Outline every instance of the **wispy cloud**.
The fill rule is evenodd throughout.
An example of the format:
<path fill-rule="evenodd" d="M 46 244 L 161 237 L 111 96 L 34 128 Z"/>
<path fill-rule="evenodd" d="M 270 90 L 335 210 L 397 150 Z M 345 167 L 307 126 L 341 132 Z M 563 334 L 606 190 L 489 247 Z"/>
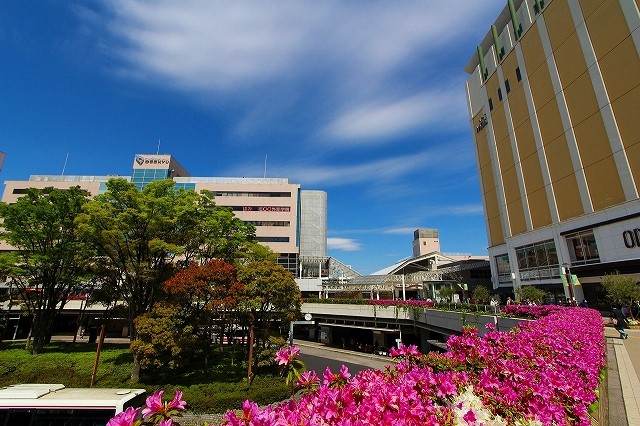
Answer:
<path fill-rule="evenodd" d="M 423 175 L 429 174 L 434 178 L 447 179 L 450 173 L 475 167 L 473 155 L 467 147 L 457 141 L 452 141 L 434 148 L 429 148 L 420 152 L 394 156 L 385 156 L 385 158 L 358 162 L 357 158 L 351 160 L 349 164 L 340 164 L 330 163 L 324 166 L 309 164 L 296 163 L 289 165 L 274 165 L 271 170 L 281 176 L 286 176 L 307 185 L 342 186 L 365 182 L 384 183 L 385 187 L 389 185 L 393 186 L 397 180 L 410 174 L 422 171 Z M 379 195 L 385 192 L 385 188 L 377 187 L 376 190 Z"/>
<path fill-rule="evenodd" d="M 361 245 L 357 241 L 353 239 L 343 238 L 327 238 L 327 245 L 328 249 L 336 250 L 349 251 L 357 251 L 361 249 Z"/>
<path fill-rule="evenodd" d="M 462 85 L 452 84 L 443 89 L 437 73 L 447 72 L 436 59 L 463 38 L 474 20 L 485 21 L 494 11 L 484 2 L 449 0 L 445 2 L 405 1 L 394 3 L 391 8 L 387 2 L 326 2 L 310 1 L 288 2 L 273 1 L 213 2 L 206 0 L 161 0 L 150 2 L 139 0 L 103 0 L 102 5 L 110 12 L 100 14 L 107 22 L 97 22 L 96 13 L 77 12 L 84 25 L 108 31 L 97 37 L 101 50 L 110 56 L 118 74 L 166 88 L 184 91 L 214 105 L 222 101 L 238 110 L 238 132 L 260 132 L 274 120 L 259 120 L 264 110 L 274 117 L 290 113 L 302 103 L 317 110 L 303 122 L 311 134 L 357 143 L 375 138 L 379 142 L 432 124 L 465 117 Z M 432 75 L 434 88 L 425 91 L 423 75 Z M 308 139 L 317 144 L 319 139 Z"/>
<path fill-rule="evenodd" d="M 329 136 L 342 141 L 347 139 L 352 144 L 370 143 L 370 139 L 377 139 L 382 141 L 389 140 L 389 136 L 397 136 L 436 123 L 440 126 L 464 122 L 465 108 L 463 93 L 458 86 L 447 91 L 439 89 L 397 100 L 386 99 L 381 102 L 365 103 L 344 112 L 336 118 L 327 127 L 326 132 Z"/>
<path fill-rule="evenodd" d="M 483 208 L 481 204 L 472 204 L 470 205 L 458 205 L 440 206 L 433 208 L 425 209 L 425 211 L 429 217 L 438 216 L 455 216 L 478 215 L 483 215 Z"/>
<path fill-rule="evenodd" d="M 413 234 L 413 232 L 418 228 L 416 227 L 399 227 L 397 228 L 389 228 L 384 230 L 383 233 L 388 234 L 396 234 L 400 235 Z"/>

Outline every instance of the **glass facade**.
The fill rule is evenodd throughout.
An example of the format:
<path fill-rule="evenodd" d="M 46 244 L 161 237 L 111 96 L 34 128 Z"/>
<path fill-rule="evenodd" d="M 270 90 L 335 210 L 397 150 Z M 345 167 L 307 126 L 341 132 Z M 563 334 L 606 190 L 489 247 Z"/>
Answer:
<path fill-rule="evenodd" d="M 542 242 L 516 248 L 516 256 L 521 280 L 537 280 L 542 279 L 555 278 L 560 276 L 560 270 L 557 251 L 553 240 L 542 241 Z"/>
<path fill-rule="evenodd" d="M 282 265 L 286 269 L 290 271 L 297 276 L 298 266 L 298 253 L 281 253 L 277 260 L 277 264 Z"/>
<path fill-rule="evenodd" d="M 131 182 L 135 184 L 140 191 L 149 183 L 154 181 L 166 179 L 170 177 L 171 170 L 167 169 L 134 169 L 132 173 Z"/>
<path fill-rule="evenodd" d="M 196 184 L 194 183 L 176 183 L 174 186 L 176 190 L 179 189 L 189 190 L 193 190 L 195 191 Z"/>
<path fill-rule="evenodd" d="M 598 263 L 600 259 L 595 238 L 592 230 L 590 230 L 566 236 L 566 239 L 572 265 L 578 265 L 592 263 Z"/>

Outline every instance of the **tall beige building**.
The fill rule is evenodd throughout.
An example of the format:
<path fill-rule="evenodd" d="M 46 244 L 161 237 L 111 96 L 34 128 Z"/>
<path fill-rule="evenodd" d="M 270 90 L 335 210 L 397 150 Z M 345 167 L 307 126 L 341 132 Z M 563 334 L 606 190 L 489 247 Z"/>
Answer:
<path fill-rule="evenodd" d="M 593 299 L 602 297 L 599 284 L 605 274 L 617 272 L 629 275 L 640 281 L 640 29 L 639 0 L 509 0 L 468 63 L 466 70 L 470 75 L 466 85 L 470 121 L 475 143 L 489 245 L 494 288 L 506 292 L 523 285 L 535 285 L 559 296 Z"/>

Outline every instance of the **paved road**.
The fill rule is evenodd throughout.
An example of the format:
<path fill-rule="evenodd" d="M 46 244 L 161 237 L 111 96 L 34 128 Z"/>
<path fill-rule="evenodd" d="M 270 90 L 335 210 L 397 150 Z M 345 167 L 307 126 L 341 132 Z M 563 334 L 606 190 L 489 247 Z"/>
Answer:
<path fill-rule="evenodd" d="M 328 347 L 310 342 L 296 340 L 295 345 L 301 349 L 300 358 L 305 364 L 308 370 L 315 370 L 321 377 L 327 366 L 334 372 L 338 372 L 342 365 L 346 365 L 352 375 L 366 369 L 385 369 L 386 366 L 394 363 L 392 359 L 384 357 Z"/>

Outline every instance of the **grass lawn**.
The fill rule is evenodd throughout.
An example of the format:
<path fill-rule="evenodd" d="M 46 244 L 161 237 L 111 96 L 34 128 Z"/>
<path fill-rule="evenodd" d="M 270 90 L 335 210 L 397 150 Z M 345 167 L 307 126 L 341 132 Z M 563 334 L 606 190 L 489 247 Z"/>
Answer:
<path fill-rule="evenodd" d="M 194 370 L 168 379 L 160 379 L 157 374 L 143 374 L 139 383 L 130 382 L 132 358 L 128 345 L 103 344 L 96 379 L 96 387 L 135 388 L 144 388 L 150 392 L 159 389 L 164 389 L 166 395 L 172 396 L 175 389 L 182 390 L 188 405 L 188 410 L 195 413 L 222 413 L 228 410 L 241 408 L 242 401 L 249 399 L 262 405 L 284 400 L 289 396 L 282 378 L 274 374 L 258 374 L 249 387 L 246 382 L 246 364 L 238 353 L 232 356 L 232 350 L 216 355 L 208 371 L 204 372 L 200 366 L 194 366 Z M 40 355 L 32 355 L 24 349 L 24 342 L 0 342 L 0 386 L 21 383 L 61 383 L 68 387 L 89 387 L 95 356 L 96 344 L 56 342 L 47 345 Z"/>

